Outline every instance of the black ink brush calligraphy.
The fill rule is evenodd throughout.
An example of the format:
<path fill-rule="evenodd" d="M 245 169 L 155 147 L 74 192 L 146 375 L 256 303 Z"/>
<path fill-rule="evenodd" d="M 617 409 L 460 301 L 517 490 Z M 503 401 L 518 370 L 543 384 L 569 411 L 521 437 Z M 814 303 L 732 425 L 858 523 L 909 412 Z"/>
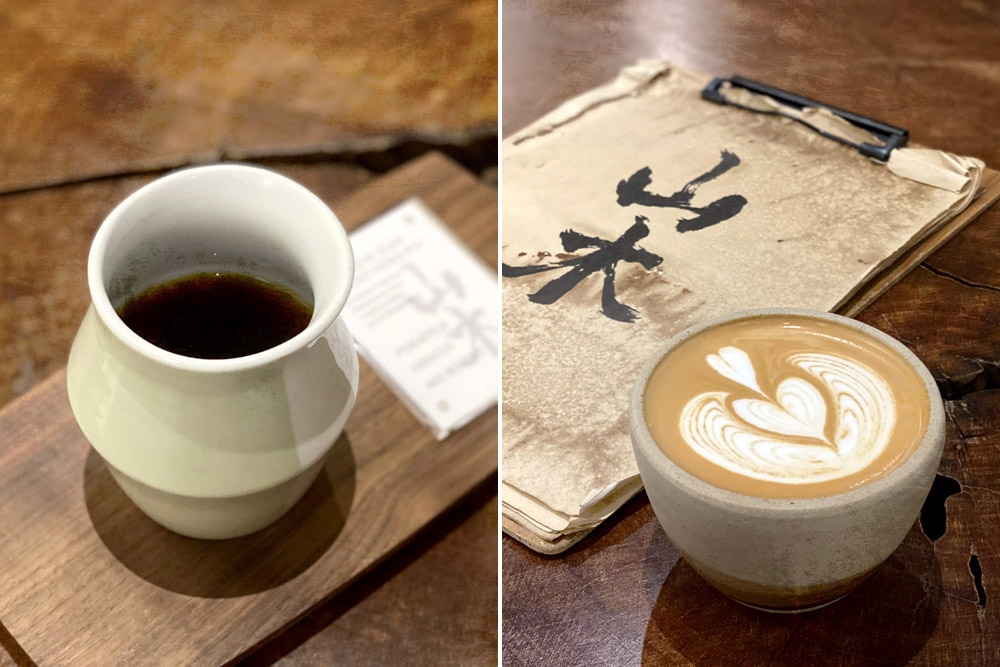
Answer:
<path fill-rule="evenodd" d="M 604 281 L 602 291 L 602 312 L 609 318 L 623 322 L 633 322 L 638 318 L 635 310 L 617 300 L 615 289 L 616 266 L 620 262 L 637 263 L 649 270 L 659 265 L 663 258 L 635 245 L 649 234 L 648 219 L 642 216 L 636 216 L 634 224 L 619 237 L 613 241 L 585 235 L 570 229 L 561 232 L 560 237 L 565 252 L 573 253 L 586 248 L 594 248 L 592 252 L 582 256 L 544 264 L 519 267 L 502 264 L 503 277 L 517 277 L 561 269 L 569 269 L 566 273 L 552 280 L 528 297 L 531 302 L 550 305 L 565 295 L 589 276 L 598 272 L 604 272 Z"/>
<path fill-rule="evenodd" d="M 680 209 L 695 213 L 697 217 L 679 220 L 676 229 L 681 233 L 703 229 L 732 218 L 741 212 L 747 201 L 742 195 L 727 195 L 702 207 L 691 205 L 698 187 L 719 177 L 741 163 L 739 157 L 727 150 L 722 150 L 719 163 L 709 171 L 688 182 L 678 191 L 668 196 L 653 193 L 646 190 L 652 183 L 652 169 L 647 166 L 637 171 L 627 179 L 620 181 L 617 187 L 617 203 L 624 207 L 635 205 L 651 207 Z"/>

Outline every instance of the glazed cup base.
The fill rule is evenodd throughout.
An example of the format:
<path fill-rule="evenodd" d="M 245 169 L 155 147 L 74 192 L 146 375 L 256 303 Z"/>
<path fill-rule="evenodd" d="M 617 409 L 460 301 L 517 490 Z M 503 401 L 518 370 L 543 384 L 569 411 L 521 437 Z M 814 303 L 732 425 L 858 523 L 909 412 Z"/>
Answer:
<path fill-rule="evenodd" d="M 760 611 L 777 614 L 792 614 L 803 613 L 817 610 L 831 605 L 847 596 L 850 592 L 833 600 L 805 608 L 797 609 L 780 609 L 770 608 L 752 605 L 733 598 L 734 601 L 746 607 Z"/>
<path fill-rule="evenodd" d="M 698 574 L 717 590 L 731 599 L 745 606 L 766 612 L 784 614 L 808 612 L 825 607 L 845 597 L 873 573 L 876 567 L 856 575 L 827 583 L 789 587 L 777 586 L 749 582 L 716 572 L 682 554 L 685 560 Z"/>
<path fill-rule="evenodd" d="M 216 540 L 242 537 L 263 529 L 279 520 L 300 500 L 315 480 L 326 460 L 323 456 L 320 460 L 291 479 L 266 490 L 239 496 L 215 498 L 182 496 L 155 489 L 124 475 L 105 460 L 108 470 L 127 497 L 152 520 L 171 531 L 190 538 Z"/>

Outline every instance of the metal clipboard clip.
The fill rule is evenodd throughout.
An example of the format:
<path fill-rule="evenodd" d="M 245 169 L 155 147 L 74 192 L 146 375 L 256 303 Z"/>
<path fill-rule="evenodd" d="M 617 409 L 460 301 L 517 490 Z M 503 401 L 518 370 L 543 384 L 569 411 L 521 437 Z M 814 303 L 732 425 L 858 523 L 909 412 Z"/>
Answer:
<path fill-rule="evenodd" d="M 716 78 L 702 90 L 701 97 L 714 103 L 733 106 L 757 113 L 779 115 L 799 122 L 826 137 L 857 149 L 863 155 L 885 162 L 894 148 L 905 146 L 908 139 L 907 130 L 896 127 L 840 109 L 808 99 L 799 95 L 736 76 L 729 78 Z M 790 115 L 786 116 L 777 111 L 769 111 L 755 108 L 727 99 L 721 89 L 725 82 L 732 87 L 745 89 L 750 92 L 772 98 L 775 102 L 800 110 L 811 108 L 824 109 L 834 115 L 868 132 L 883 142 L 881 146 L 866 142 L 855 142 L 847 138 L 826 132 L 802 119 Z"/>

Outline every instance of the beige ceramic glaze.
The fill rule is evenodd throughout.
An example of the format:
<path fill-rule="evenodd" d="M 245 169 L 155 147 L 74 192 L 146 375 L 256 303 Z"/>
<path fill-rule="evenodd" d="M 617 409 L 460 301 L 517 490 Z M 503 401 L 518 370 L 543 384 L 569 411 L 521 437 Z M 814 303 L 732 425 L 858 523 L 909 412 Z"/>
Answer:
<path fill-rule="evenodd" d="M 704 322 L 672 338 L 642 369 L 633 390 L 630 407 L 630 429 L 637 464 L 652 507 L 665 532 L 684 558 L 715 587 L 740 602 L 772 611 L 802 611 L 828 604 L 850 591 L 899 546 L 917 516 L 940 464 L 945 434 L 944 414 L 940 395 L 929 372 L 909 350 L 881 332 L 856 321 L 827 313 L 786 309 L 743 312 Z M 775 499 L 749 496 L 717 488 L 697 478 L 673 463 L 650 436 L 643 413 L 645 387 L 652 371 L 667 352 L 692 335 L 724 321 L 770 313 L 802 315 L 838 322 L 862 331 L 892 347 L 917 370 L 930 397 L 931 411 L 927 430 L 917 450 L 896 469 L 870 483 L 837 495 L 803 499 Z"/>
<path fill-rule="evenodd" d="M 70 404 L 82 430 L 127 495 L 154 520 L 179 533 L 201 538 L 228 538 L 250 533 L 275 521 L 303 495 L 316 476 L 353 407 L 358 384 L 358 362 L 351 337 L 338 316 L 349 292 L 353 275 L 353 256 L 345 231 L 331 211 L 304 187 L 267 170 L 241 165 L 215 165 L 176 172 L 154 182 L 129 197 L 110 214 L 97 233 L 89 257 L 88 276 L 92 302 L 71 349 L 67 375 Z M 116 314 L 114 307 L 152 284 L 184 274 L 213 268 L 248 272 L 283 281 L 313 299 L 314 314 L 308 327 L 290 340 L 260 353 L 232 359 L 210 360 L 180 356 L 155 347 L 131 331 Z"/>

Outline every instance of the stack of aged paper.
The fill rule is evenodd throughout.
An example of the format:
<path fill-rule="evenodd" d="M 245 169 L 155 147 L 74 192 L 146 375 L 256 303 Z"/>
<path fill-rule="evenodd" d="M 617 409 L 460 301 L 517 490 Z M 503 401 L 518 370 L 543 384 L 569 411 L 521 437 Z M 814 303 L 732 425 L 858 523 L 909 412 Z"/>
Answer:
<path fill-rule="evenodd" d="M 977 160 L 925 149 L 897 148 L 885 164 L 813 132 L 805 123 L 860 140 L 878 140 L 833 115 L 789 109 L 766 115 L 703 101 L 699 94 L 709 79 L 658 61 L 644 61 L 623 71 L 615 81 L 570 101 L 503 143 L 502 303 L 503 339 L 502 370 L 502 501 L 505 530 L 538 551 L 561 552 L 612 513 L 641 488 L 631 450 L 627 419 L 628 396 L 639 365 L 669 337 L 701 320 L 730 311 L 777 305 L 857 312 L 859 293 L 874 298 L 873 285 L 892 283 L 901 259 L 940 232 L 977 194 L 984 165 Z M 774 110 L 774 101 L 739 89 L 725 91 L 746 106 Z"/>

